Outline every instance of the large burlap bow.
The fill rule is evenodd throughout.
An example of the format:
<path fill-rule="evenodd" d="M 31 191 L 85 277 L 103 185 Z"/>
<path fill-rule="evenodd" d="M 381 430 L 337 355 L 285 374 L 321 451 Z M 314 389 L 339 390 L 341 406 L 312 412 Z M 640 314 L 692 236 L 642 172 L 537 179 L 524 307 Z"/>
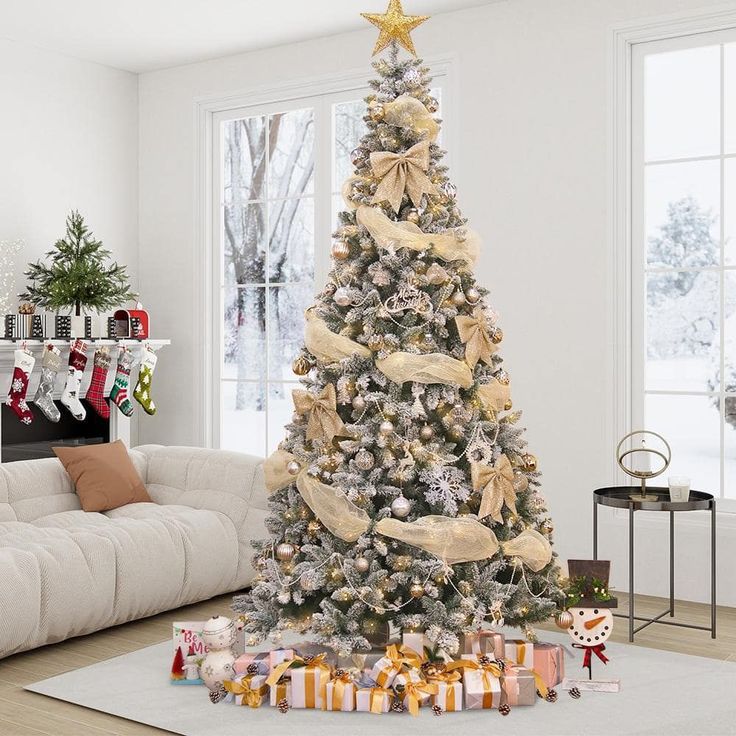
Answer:
<path fill-rule="evenodd" d="M 369 155 L 374 176 L 381 179 L 372 201 L 376 204 L 387 200 L 398 214 L 405 190 L 416 208 L 420 207 L 423 194 L 438 194 L 437 190 L 425 173 L 429 166 L 429 142 L 425 140 L 416 144 L 403 153 L 383 152 L 374 152 Z"/>
<path fill-rule="evenodd" d="M 506 454 L 502 454 L 492 467 L 482 463 L 471 463 L 471 477 L 473 490 L 483 492 L 477 518 L 482 519 L 489 515 L 496 521 L 502 524 L 503 520 L 501 513 L 504 501 L 512 513 L 517 514 L 515 505 L 516 495 L 513 483 L 514 473 L 510 462 Z"/>
<path fill-rule="evenodd" d="M 416 383 L 431 384 L 458 385 L 464 388 L 469 388 L 473 383 L 472 373 L 466 364 L 443 353 L 417 354 L 405 352 L 394 352 L 384 359 L 376 360 L 376 367 L 390 379 L 394 382 L 400 384 L 411 381 Z"/>
<path fill-rule="evenodd" d="M 480 249 L 480 238 L 473 230 L 454 229 L 436 233 L 424 233 L 415 223 L 390 220 L 379 208 L 363 205 L 357 208 L 356 217 L 358 224 L 366 228 L 378 247 L 383 248 L 407 248 L 420 252 L 428 250 L 441 259 L 448 262 L 460 260 L 464 262 L 459 270 L 463 271 L 471 270 L 478 256 Z"/>
<path fill-rule="evenodd" d="M 268 692 L 268 685 L 262 685 L 254 690 L 251 686 L 253 677 L 257 675 L 250 675 L 242 678 L 241 682 L 231 681 L 224 681 L 223 686 L 227 692 L 231 693 L 235 696 L 242 695 L 241 705 L 256 708 L 261 706 L 263 697 Z"/>
<path fill-rule="evenodd" d="M 306 322 L 305 333 L 305 345 L 312 354 L 320 360 L 328 363 L 337 362 L 345 358 L 357 355 L 364 358 L 371 357 L 372 353 L 368 348 L 343 335 L 333 333 L 322 319 L 317 316 L 313 308 L 308 308 L 305 313 Z"/>
<path fill-rule="evenodd" d="M 320 394 L 316 395 L 304 390 L 296 389 L 292 391 L 293 400 L 297 412 L 308 415 L 306 434 L 308 440 L 318 439 L 330 443 L 335 436 L 351 436 L 337 413 L 336 406 L 336 392 L 332 383 L 326 385 Z"/>
<path fill-rule="evenodd" d="M 505 407 L 511 396 L 510 384 L 504 384 L 494 378 L 488 383 L 478 387 L 477 392 L 479 398 L 486 410 L 495 414 L 504 410 Z"/>
<path fill-rule="evenodd" d="M 498 347 L 490 340 L 487 327 L 487 321 L 482 308 L 479 306 L 474 308 L 472 316 L 465 316 L 459 315 L 455 319 L 461 342 L 466 344 L 465 359 L 470 367 L 474 368 L 479 359 L 487 364 L 491 365 L 491 357 Z"/>
<path fill-rule="evenodd" d="M 410 95 L 401 95 L 392 102 L 383 104 L 384 112 L 384 123 L 411 130 L 420 135 L 424 135 L 427 141 L 434 142 L 439 134 L 439 125 L 427 108 L 416 98 Z"/>

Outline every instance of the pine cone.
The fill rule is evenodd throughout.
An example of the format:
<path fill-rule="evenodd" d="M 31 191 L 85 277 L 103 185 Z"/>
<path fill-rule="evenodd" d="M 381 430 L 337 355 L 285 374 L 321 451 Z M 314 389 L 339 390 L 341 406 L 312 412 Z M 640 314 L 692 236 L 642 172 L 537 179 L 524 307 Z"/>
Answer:
<path fill-rule="evenodd" d="M 227 693 L 224 687 L 221 685 L 212 690 L 209 691 L 209 698 L 212 704 L 216 704 L 222 701 L 226 697 Z"/>
<path fill-rule="evenodd" d="M 390 709 L 392 712 L 401 713 L 405 712 L 405 707 L 402 701 L 398 700 L 393 700 Z"/>
<path fill-rule="evenodd" d="M 504 703 L 500 705 L 499 704 L 498 711 L 502 716 L 506 716 L 510 714 L 511 710 L 510 706 L 506 703 Z"/>
<path fill-rule="evenodd" d="M 342 668 L 337 668 L 334 673 L 334 676 L 338 678 L 342 677 L 346 674 L 346 670 Z"/>
<path fill-rule="evenodd" d="M 569 691 L 570 696 L 575 699 L 579 699 L 581 696 L 581 691 L 576 687 L 572 687 Z"/>
<path fill-rule="evenodd" d="M 506 666 L 505 662 L 501 659 L 495 659 L 494 662 L 502 672 L 504 672 L 506 667 Z"/>
<path fill-rule="evenodd" d="M 259 668 L 258 664 L 254 663 L 250 663 L 247 667 L 246 673 L 249 675 L 253 675 L 258 674 Z"/>
<path fill-rule="evenodd" d="M 313 660 L 315 655 L 305 655 L 303 658 L 304 664 L 309 665 Z"/>
<path fill-rule="evenodd" d="M 551 703 L 553 703 L 557 701 L 558 696 L 557 692 L 553 689 L 550 688 L 547 693 L 546 700 Z"/>
<path fill-rule="evenodd" d="M 439 716 L 443 715 L 444 711 L 443 710 L 439 705 L 436 704 L 432 706 L 432 711 L 435 716 Z"/>
<path fill-rule="evenodd" d="M 481 665 L 485 666 L 490 665 L 492 661 L 491 658 L 486 655 L 481 655 L 478 659 L 478 661 Z"/>
<path fill-rule="evenodd" d="M 284 714 L 288 712 L 290 706 L 286 698 L 283 698 L 278 702 L 277 707 L 280 713 Z"/>

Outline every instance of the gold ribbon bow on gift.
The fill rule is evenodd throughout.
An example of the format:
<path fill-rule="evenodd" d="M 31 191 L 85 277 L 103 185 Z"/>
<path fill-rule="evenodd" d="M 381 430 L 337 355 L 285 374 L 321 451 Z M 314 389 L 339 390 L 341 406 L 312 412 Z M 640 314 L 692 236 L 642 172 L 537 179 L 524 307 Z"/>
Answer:
<path fill-rule="evenodd" d="M 292 394 L 295 407 L 298 413 L 308 415 L 306 434 L 307 440 L 319 439 L 329 443 L 336 436 L 351 436 L 337 413 L 336 406 L 336 394 L 334 385 L 330 383 L 326 385 L 320 394 L 316 395 L 304 390 L 298 389 L 293 390 Z"/>
<path fill-rule="evenodd" d="M 438 688 L 438 695 L 440 690 L 440 684 L 445 684 L 445 702 L 444 704 L 445 710 L 449 712 L 456 711 L 458 704 L 455 697 L 456 691 L 454 686 L 461 681 L 461 674 L 457 671 L 447 671 L 445 670 L 431 675 L 427 675 L 427 682 L 436 683 Z"/>
<path fill-rule="evenodd" d="M 370 712 L 376 714 L 381 714 L 382 712 L 383 700 L 386 696 L 389 700 L 395 697 L 393 691 L 379 687 L 370 688 L 369 704 Z"/>
<path fill-rule="evenodd" d="M 322 709 L 327 710 L 327 684 L 333 683 L 332 698 L 332 710 L 342 710 L 345 689 L 348 685 L 353 683 L 353 677 L 351 673 L 347 671 L 342 671 L 340 675 L 336 673 L 332 675 L 331 679 L 324 683 L 322 693 Z"/>
<path fill-rule="evenodd" d="M 491 661 L 484 664 L 476 660 L 467 659 L 455 661 L 447 664 L 446 670 L 451 671 L 457 669 L 469 669 L 480 673 L 484 692 L 482 705 L 484 709 L 493 707 L 493 696 L 491 678 L 492 676 L 500 680 L 503 675 L 503 671 L 497 662 Z"/>
<path fill-rule="evenodd" d="M 473 491 L 482 491 L 482 496 L 477 518 L 482 519 L 490 515 L 496 522 L 503 523 L 501 512 L 504 501 L 511 512 L 516 515 L 515 499 L 516 501 L 516 494 L 513 483 L 514 475 L 512 466 L 507 456 L 503 452 L 493 466 L 486 465 L 481 463 L 471 463 L 471 478 Z"/>
<path fill-rule="evenodd" d="M 384 657 L 390 661 L 390 666 L 381 670 L 376 677 L 377 685 L 384 686 L 387 682 L 393 671 L 401 671 L 404 665 L 415 668 L 419 668 L 421 664 L 421 659 L 419 655 L 410 648 L 404 646 L 398 647 L 395 643 L 387 647 Z"/>
<path fill-rule="evenodd" d="M 473 311 L 472 316 L 457 316 L 455 320 L 460 338 L 462 343 L 466 345 L 465 352 L 465 360 L 470 367 L 474 368 L 479 359 L 490 366 L 492 359 L 491 357 L 498 347 L 492 341 L 488 333 L 487 320 L 481 307 L 477 306 Z"/>
<path fill-rule="evenodd" d="M 403 153 L 383 152 L 374 152 L 369 155 L 374 176 L 381 179 L 372 201 L 374 203 L 388 201 L 395 212 L 399 211 L 405 190 L 416 208 L 420 206 L 423 194 L 437 194 L 436 188 L 426 175 L 429 165 L 429 142 L 425 140 L 416 144 Z"/>
<path fill-rule="evenodd" d="M 414 716 L 418 715 L 420 703 L 423 695 L 436 695 L 439 689 L 436 682 L 429 682 L 421 681 L 417 682 L 409 681 L 404 685 L 403 698 L 407 703 L 410 714 Z"/>
<path fill-rule="evenodd" d="M 277 665 L 267 679 L 265 684 L 272 686 L 278 682 L 289 668 L 301 668 L 306 669 L 305 696 L 306 708 L 315 708 L 314 692 L 324 693 L 326 682 L 330 679 L 331 667 L 325 660 L 326 653 L 321 653 L 312 657 L 304 658 L 298 655 Z M 310 682 L 310 675 L 312 678 L 319 676 L 319 683 L 314 681 Z"/>
<path fill-rule="evenodd" d="M 231 681 L 224 681 L 223 686 L 227 692 L 231 693 L 235 696 L 242 695 L 241 705 L 253 708 L 261 707 L 263 697 L 267 691 L 267 686 L 263 685 L 258 688 L 252 689 L 251 687 L 252 679 L 257 675 L 250 675 L 242 678 L 241 682 Z"/>

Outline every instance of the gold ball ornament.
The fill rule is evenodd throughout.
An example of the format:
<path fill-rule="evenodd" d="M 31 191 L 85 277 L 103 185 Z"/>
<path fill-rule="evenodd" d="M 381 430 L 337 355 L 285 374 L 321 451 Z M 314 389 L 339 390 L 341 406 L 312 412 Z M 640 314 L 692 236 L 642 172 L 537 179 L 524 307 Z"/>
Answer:
<path fill-rule="evenodd" d="M 292 364 L 292 368 L 293 372 L 297 375 L 302 376 L 307 374 L 311 368 L 309 361 L 302 355 L 300 355 L 294 360 Z"/>
<path fill-rule="evenodd" d="M 348 244 L 343 241 L 336 241 L 332 243 L 331 249 L 331 253 L 333 257 L 337 260 L 344 260 L 348 258 L 350 254 L 350 248 Z"/>
<path fill-rule="evenodd" d="M 504 407 L 503 407 L 505 411 L 509 411 L 512 409 L 513 405 L 512 401 L 509 399 L 504 403 Z"/>
<path fill-rule="evenodd" d="M 567 610 L 562 611 L 558 611 L 555 616 L 555 625 L 559 628 L 563 630 L 568 630 L 573 623 L 573 615 Z"/>
<path fill-rule="evenodd" d="M 416 580 L 410 587 L 409 592 L 412 598 L 416 599 L 421 598 L 424 594 L 424 586 Z"/>
<path fill-rule="evenodd" d="M 432 440 L 434 436 L 434 429 L 430 425 L 426 424 L 422 426 L 419 433 L 420 439 L 424 442 L 428 442 Z"/>
<path fill-rule="evenodd" d="M 369 107 L 369 114 L 372 120 L 376 122 L 379 122 L 383 120 L 385 116 L 385 108 L 382 103 L 376 102 Z"/>
<path fill-rule="evenodd" d="M 503 339 L 504 334 L 502 329 L 498 327 L 494 327 L 490 335 L 491 339 L 494 344 L 499 344 Z"/>
<path fill-rule="evenodd" d="M 392 566 L 395 571 L 404 571 L 408 569 L 411 565 L 412 559 L 409 555 L 400 555 L 395 558 Z"/>
<path fill-rule="evenodd" d="M 522 456 L 522 461 L 524 469 L 529 472 L 535 472 L 538 466 L 538 462 L 536 456 L 530 453 L 528 453 Z"/>
<path fill-rule="evenodd" d="M 480 293 L 477 288 L 473 287 L 469 287 L 465 292 L 465 297 L 469 304 L 475 304 L 479 301 L 481 297 Z"/>
<path fill-rule="evenodd" d="M 368 559 L 362 556 L 355 559 L 355 568 L 358 572 L 363 573 L 367 572 L 369 570 L 370 564 Z"/>
<path fill-rule="evenodd" d="M 297 475 L 300 471 L 301 467 L 299 463 L 293 460 L 287 464 L 286 469 L 288 473 L 293 476 Z"/>
<path fill-rule="evenodd" d="M 405 220 L 414 224 L 418 224 L 420 221 L 420 217 L 419 213 L 416 209 L 412 208 L 407 212 Z"/>
<path fill-rule="evenodd" d="M 466 303 L 466 297 L 464 293 L 460 290 L 456 290 L 451 297 L 451 301 L 454 306 L 459 307 Z"/>
<path fill-rule="evenodd" d="M 519 470 L 515 470 L 514 473 L 513 483 L 514 491 L 518 493 L 527 490 L 529 483 L 528 479 L 524 473 Z"/>
<path fill-rule="evenodd" d="M 276 548 L 275 552 L 278 560 L 285 561 L 290 561 L 294 556 L 296 552 L 296 549 L 294 545 L 289 543 L 280 543 Z"/>
<path fill-rule="evenodd" d="M 376 352 L 380 351 L 384 345 L 384 341 L 382 336 L 378 334 L 373 334 L 368 338 L 367 345 L 371 351 Z"/>
<path fill-rule="evenodd" d="M 439 111 L 439 102 L 435 98 L 431 97 L 427 102 L 426 107 L 429 112 L 433 114 Z"/>
<path fill-rule="evenodd" d="M 310 537 L 314 537 L 321 531 L 321 525 L 317 520 L 313 520 L 308 523 L 307 532 Z"/>

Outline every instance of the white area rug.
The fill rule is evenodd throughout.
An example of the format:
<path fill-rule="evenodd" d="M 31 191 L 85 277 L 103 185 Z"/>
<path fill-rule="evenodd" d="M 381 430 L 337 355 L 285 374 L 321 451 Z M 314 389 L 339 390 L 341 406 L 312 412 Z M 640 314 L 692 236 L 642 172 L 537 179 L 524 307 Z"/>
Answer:
<path fill-rule="evenodd" d="M 538 700 L 535 706 L 515 707 L 507 718 L 494 711 L 467 711 L 435 717 L 427 707 L 416 718 L 406 714 L 333 713 L 294 709 L 283 715 L 274 708 L 253 709 L 228 703 L 210 704 L 205 687 L 169 685 L 168 678 L 172 655 L 169 641 L 29 685 L 25 689 L 187 736 L 242 736 L 249 733 L 273 736 L 316 733 L 322 736 L 375 736 L 389 731 L 407 736 L 463 732 L 467 736 L 492 733 L 537 735 L 658 734 L 668 735 L 736 734 L 736 663 L 684 655 L 620 644 L 608 644 L 609 666 L 593 666 L 596 678 L 621 678 L 622 690 L 619 694 L 584 693 L 579 701 L 560 689 L 558 703 L 552 704 Z M 567 657 L 567 676 L 583 675 L 581 653 L 576 651 L 576 658 Z M 567 643 L 565 634 L 542 632 L 545 640 Z"/>

